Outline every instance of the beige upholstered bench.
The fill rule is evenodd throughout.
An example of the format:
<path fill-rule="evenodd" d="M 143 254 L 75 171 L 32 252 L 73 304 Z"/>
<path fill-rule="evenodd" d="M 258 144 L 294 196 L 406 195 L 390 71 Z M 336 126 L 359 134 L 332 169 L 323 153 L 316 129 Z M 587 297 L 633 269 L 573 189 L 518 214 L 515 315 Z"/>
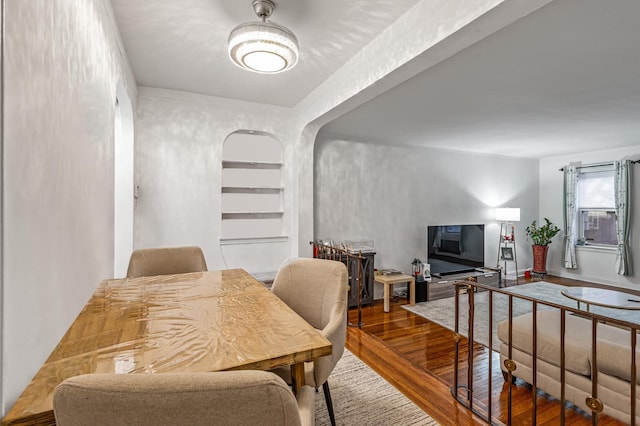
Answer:
<path fill-rule="evenodd" d="M 630 423 L 631 338 L 628 330 L 605 324 L 598 324 L 597 335 L 597 353 L 596 364 L 598 375 L 598 397 L 604 406 L 604 413 L 619 420 Z M 565 398 L 590 414 L 591 410 L 587 405 L 586 400 L 592 393 L 591 371 L 592 367 L 592 324 L 589 320 L 567 313 L 565 323 Z M 539 310 L 537 316 L 537 387 L 558 399 L 561 394 L 560 369 L 561 364 L 560 341 L 560 310 Z M 532 384 L 532 312 L 512 319 L 512 358 L 517 365 L 513 375 Z M 498 323 L 498 337 L 500 341 L 501 367 L 506 374 L 504 362 L 508 357 L 508 320 Z M 636 423 L 640 423 L 640 387 L 636 386 Z M 636 349 L 637 365 L 640 367 L 640 352 L 637 344 Z M 636 384 L 640 383 L 640 368 L 636 376 Z"/>

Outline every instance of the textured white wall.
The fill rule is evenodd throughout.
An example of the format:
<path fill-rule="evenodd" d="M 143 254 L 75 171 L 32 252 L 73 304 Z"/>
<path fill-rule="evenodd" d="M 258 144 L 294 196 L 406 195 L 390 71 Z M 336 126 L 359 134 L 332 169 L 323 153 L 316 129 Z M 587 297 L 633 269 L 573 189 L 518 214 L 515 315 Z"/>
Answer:
<path fill-rule="evenodd" d="M 124 81 L 131 99 L 135 99 L 135 82 L 123 55 L 109 0 L 5 1 L 5 122 L 3 167 L 4 217 L 3 321 L 2 406 L 3 413 L 9 408 L 40 367 L 100 281 L 113 275 L 114 158 L 113 153 L 115 87 L 120 79 Z"/>
<path fill-rule="evenodd" d="M 633 172 L 635 189 L 632 194 L 631 250 L 634 276 L 619 276 L 615 271 L 616 251 L 606 251 L 589 248 L 577 248 L 576 252 L 578 269 L 574 270 L 565 269 L 561 264 L 562 246 L 562 239 L 558 236 L 550 246 L 547 268 L 551 274 L 575 279 L 636 289 L 640 283 L 640 246 L 637 242 L 640 238 L 640 206 L 640 165 L 635 165 Z M 621 149 L 608 150 L 542 159 L 540 163 L 540 218 L 547 217 L 559 226 L 563 228 L 563 173 L 558 170 L 571 162 L 582 162 L 582 164 L 596 163 L 626 159 L 640 160 L 640 145 Z"/>
<path fill-rule="evenodd" d="M 421 0 L 306 97 L 294 109 L 302 118 L 303 123 L 308 124 L 300 138 L 298 162 L 300 166 L 299 178 L 300 186 L 300 206 L 297 222 L 300 255 L 310 255 L 310 249 L 303 247 L 313 236 L 313 200 L 309 195 L 313 186 L 313 148 L 317 131 L 325 124 L 365 102 L 444 60 L 493 33 L 547 4 L 553 0 L 508 1 L 502 0 Z"/>
<path fill-rule="evenodd" d="M 385 146 L 329 139 L 321 139 L 316 147 L 315 179 L 315 236 L 320 239 L 373 239 L 377 253 L 375 263 L 377 268 L 395 268 L 411 273 L 411 260 L 417 257 L 424 261 L 426 254 L 426 225 L 485 223 L 485 257 L 487 266 L 496 266 L 499 226 L 495 218 L 495 206 L 521 207 L 521 222 L 516 224 L 518 267 L 522 271 L 531 265 L 531 254 L 525 239 L 524 226 L 538 216 L 538 160 L 468 154 L 441 150 Z"/>
<path fill-rule="evenodd" d="M 134 119 L 132 105 L 123 83 L 119 82 L 117 88 L 118 107 L 116 109 L 114 136 L 114 228 L 114 271 L 113 276 L 116 278 L 125 277 L 130 256 L 133 250 L 134 220 Z"/>
<path fill-rule="evenodd" d="M 297 211 L 297 173 L 294 143 L 300 132 L 288 109 L 181 92 L 140 87 L 139 92 L 136 127 L 136 183 L 139 187 L 136 205 L 135 248 L 194 244 L 203 247 L 209 269 L 243 268 L 250 272 L 275 271 L 284 259 L 296 254 L 297 233 L 293 221 Z M 281 142 L 283 147 L 284 219 L 285 234 L 290 238 L 285 242 L 250 244 L 229 244 L 221 246 L 219 240 L 221 233 L 221 167 L 223 142 L 232 133 L 239 130 L 252 130 L 269 133 Z"/>

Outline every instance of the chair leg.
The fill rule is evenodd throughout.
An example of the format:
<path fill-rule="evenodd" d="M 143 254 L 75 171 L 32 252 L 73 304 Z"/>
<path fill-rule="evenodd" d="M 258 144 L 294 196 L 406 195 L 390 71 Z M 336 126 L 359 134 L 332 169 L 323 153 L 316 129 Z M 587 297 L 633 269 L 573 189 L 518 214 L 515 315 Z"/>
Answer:
<path fill-rule="evenodd" d="M 329 386 L 327 381 L 325 381 L 323 385 L 323 390 L 326 404 L 332 426 L 336 425 L 334 413 L 333 408 L 332 401 L 330 393 Z"/>

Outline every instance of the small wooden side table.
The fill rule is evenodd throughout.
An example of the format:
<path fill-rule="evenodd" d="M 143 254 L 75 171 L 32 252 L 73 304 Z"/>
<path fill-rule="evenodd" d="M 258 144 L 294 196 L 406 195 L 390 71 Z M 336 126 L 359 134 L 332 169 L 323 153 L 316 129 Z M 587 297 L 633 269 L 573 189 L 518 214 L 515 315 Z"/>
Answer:
<path fill-rule="evenodd" d="M 375 276 L 375 282 L 383 284 L 384 288 L 384 312 L 389 312 L 390 308 L 390 294 L 394 284 L 407 283 L 409 284 L 410 291 L 409 305 L 415 305 L 415 277 L 403 274 L 398 274 L 384 275 L 380 274 Z"/>

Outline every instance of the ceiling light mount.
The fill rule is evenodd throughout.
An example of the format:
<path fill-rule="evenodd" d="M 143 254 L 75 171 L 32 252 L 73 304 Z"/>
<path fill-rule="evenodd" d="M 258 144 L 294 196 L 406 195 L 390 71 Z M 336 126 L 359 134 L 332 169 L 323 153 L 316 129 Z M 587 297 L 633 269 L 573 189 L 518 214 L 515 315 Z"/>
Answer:
<path fill-rule="evenodd" d="M 275 3 L 270 0 L 254 0 L 252 4 L 254 11 L 261 21 L 244 23 L 239 25 L 231 31 L 228 42 L 228 49 L 230 57 L 235 64 L 242 68 L 255 72 L 269 74 L 278 73 L 292 68 L 298 62 L 298 42 L 294 33 L 286 27 L 267 20 L 275 10 Z"/>
<path fill-rule="evenodd" d="M 252 4 L 256 15 L 264 21 L 271 16 L 275 8 L 275 4 L 270 0 L 254 0 Z"/>

